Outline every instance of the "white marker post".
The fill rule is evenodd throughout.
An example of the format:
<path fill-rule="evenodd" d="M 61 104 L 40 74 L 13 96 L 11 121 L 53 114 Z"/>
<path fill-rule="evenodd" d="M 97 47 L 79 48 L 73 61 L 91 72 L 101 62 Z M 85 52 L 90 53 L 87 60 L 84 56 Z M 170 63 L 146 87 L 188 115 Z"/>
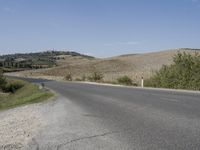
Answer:
<path fill-rule="evenodd" d="M 144 87 L 144 78 L 142 76 L 141 81 L 141 87 Z"/>

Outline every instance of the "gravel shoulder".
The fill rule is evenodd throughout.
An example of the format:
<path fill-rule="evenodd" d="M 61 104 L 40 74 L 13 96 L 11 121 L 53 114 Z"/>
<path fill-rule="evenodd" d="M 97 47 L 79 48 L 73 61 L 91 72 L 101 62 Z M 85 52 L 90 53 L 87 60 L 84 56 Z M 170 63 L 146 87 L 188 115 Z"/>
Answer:
<path fill-rule="evenodd" d="M 33 104 L 19 107 L 0 112 L 0 119 L 1 117 L 0 124 L 0 149 L 10 149 L 8 150 L 15 149 L 23 149 L 32 138 L 33 137 L 37 134 L 38 130 L 45 124 L 45 120 L 42 116 L 42 113 L 41 108 L 42 108 L 44 104 L 40 103 L 37 104 Z"/>

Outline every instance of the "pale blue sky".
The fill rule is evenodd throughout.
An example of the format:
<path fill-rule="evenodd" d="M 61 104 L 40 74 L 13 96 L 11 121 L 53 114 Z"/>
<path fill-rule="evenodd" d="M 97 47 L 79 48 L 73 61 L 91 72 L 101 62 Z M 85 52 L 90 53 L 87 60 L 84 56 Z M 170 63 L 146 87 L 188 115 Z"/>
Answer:
<path fill-rule="evenodd" d="M 129 53 L 140 53 L 150 51 L 155 51 L 176 48 L 200 48 L 200 0 L 0 0 L 0 54 L 27 52 L 36 52 L 50 49 L 65 50 L 71 50 L 86 54 L 93 55 L 99 57 L 105 57 Z"/>

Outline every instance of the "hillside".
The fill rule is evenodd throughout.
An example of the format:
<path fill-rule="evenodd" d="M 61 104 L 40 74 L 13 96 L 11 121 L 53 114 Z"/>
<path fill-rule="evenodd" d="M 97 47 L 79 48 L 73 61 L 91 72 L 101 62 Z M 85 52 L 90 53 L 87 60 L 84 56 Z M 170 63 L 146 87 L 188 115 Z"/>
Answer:
<path fill-rule="evenodd" d="M 78 57 L 83 58 L 90 59 L 93 57 L 85 55 L 79 53 L 67 51 L 46 51 L 44 52 L 32 53 L 18 54 L 14 54 L 4 55 L 0 56 L 0 67 L 3 67 L 5 71 L 6 70 L 11 69 L 11 71 L 13 70 L 20 69 L 27 70 L 25 69 L 30 69 L 47 68 L 54 67 L 59 65 L 59 62 L 58 64 L 56 63 L 65 59 L 65 57 Z"/>
<path fill-rule="evenodd" d="M 124 75 L 128 75 L 138 83 L 142 75 L 145 78 L 149 78 L 155 71 L 160 69 L 163 64 L 167 65 L 172 63 L 173 56 L 179 51 L 181 52 L 186 51 L 184 52 L 191 53 L 200 52 L 199 50 L 187 49 L 177 49 L 173 50 L 169 50 L 157 52 L 148 53 L 140 54 L 135 54 L 125 55 L 114 57 L 102 59 L 95 58 L 91 59 L 86 58 L 78 56 L 74 57 L 69 56 L 65 56 L 65 59 L 59 60 L 57 62 L 59 65 L 55 67 L 47 69 L 42 69 L 34 71 L 28 71 L 20 73 L 26 76 L 34 76 L 50 78 L 54 78 L 63 79 L 66 74 L 71 73 L 74 79 L 79 78 L 80 78 L 85 75 L 86 76 L 90 75 L 92 72 L 96 71 L 100 72 L 104 74 L 104 81 L 106 81 L 110 82 L 114 81 L 119 77 Z"/>

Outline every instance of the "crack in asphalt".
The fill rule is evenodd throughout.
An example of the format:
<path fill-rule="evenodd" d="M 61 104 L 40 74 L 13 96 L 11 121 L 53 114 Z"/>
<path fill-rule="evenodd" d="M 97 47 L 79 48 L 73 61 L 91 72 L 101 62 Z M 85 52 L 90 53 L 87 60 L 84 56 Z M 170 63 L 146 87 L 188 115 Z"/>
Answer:
<path fill-rule="evenodd" d="M 127 128 L 129 129 L 126 129 L 118 131 L 113 131 L 107 132 L 100 134 L 89 136 L 82 137 L 75 139 L 69 141 L 61 144 L 57 145 L 57 150 L 58 150 L 63 146 L 67 145 L 68 144 L 74 143 L 82 140 L 95 138 L 100 137 L 101 137 L 113 134 L 128 131 L 126 130 L 131 130 L 131 128 Z"/>

